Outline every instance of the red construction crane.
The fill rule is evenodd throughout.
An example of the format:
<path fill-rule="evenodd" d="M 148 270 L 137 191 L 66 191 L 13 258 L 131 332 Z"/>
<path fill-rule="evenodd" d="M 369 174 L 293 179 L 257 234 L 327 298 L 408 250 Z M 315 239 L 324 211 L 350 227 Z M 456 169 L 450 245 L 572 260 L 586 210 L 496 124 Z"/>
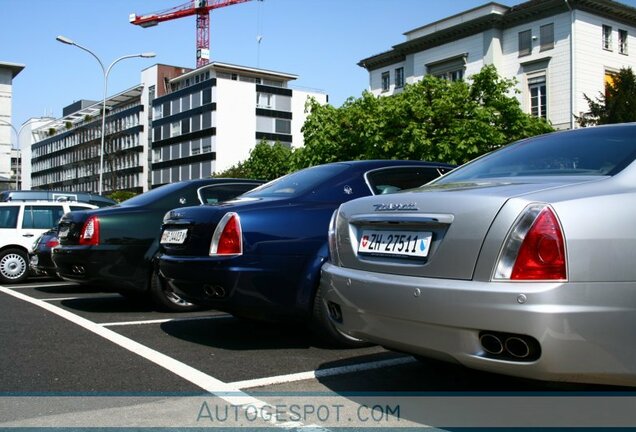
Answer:
<path fill-rule="evenodd" d="M 246 2 L 252 0 L 193 0 L 182 5 L 163 11 L 139 16 L 133 13 L 129 17 L 130 23 L 144 27 L 149 27 L 154 26 L 161 22 L 194 15 L 196 15 L 197 19 L 196 27 L 197 31 L 196 48 L 197 68 L 208 64 L 209 60 L 209 12 L 214 9 Z"/>

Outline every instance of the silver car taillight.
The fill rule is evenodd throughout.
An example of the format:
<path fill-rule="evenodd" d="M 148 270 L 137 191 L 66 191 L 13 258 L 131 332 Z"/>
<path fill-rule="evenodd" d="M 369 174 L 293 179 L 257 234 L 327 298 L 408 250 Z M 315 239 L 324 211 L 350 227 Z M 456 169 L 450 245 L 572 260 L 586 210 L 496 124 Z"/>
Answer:
<path fill-rule="evenodd" d="M 527 206 L 514 223 L 505 240 L 501 249 L 493 277 L 493 280 L 515 280 L 519 281 L 558 280 L 567 280 L 565 242 L 561 227 L 554 210 L 548 204 L 532 204 Z"/>

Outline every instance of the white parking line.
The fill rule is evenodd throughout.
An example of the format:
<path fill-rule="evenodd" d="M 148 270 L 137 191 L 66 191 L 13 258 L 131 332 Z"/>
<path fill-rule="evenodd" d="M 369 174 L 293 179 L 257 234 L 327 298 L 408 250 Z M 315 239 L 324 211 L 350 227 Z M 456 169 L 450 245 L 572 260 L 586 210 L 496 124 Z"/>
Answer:
<path fill-rule="evenodd" d="M 77 283 L 60 281 L 59 282 L 51 281 L 52 282 L 28 283 L 17 285 L 1 286 L 5 288 L 17 290 L 24 289 L 38 288 L 45 287 L 51 287 L 66 286 L 70 287 L 79 285 Z"/>
<path fill-rule="evenodd" d="M 401 365 L 411 363 L 417 361 L 412 357 L 408 356 L 391 359 L 344 366 L 285 375 L 233 382 L 228 384 L 243 390 L 244 389 L 266 386 L 270 385 L 287 383 L 311 379 L 341 375 L 350 373 L 370 370 Z"/>
<path fill-rule="evenodd" d="M 31 297 L 4 287 L 0 287 L 1 292 L 44 309 L 102 337 L 113 343 L 162 367 L 234 406 L 239 407 L 256 409 L 259 418 L 275 427 L 286 429 L 297 428 L 306 426 L 313 429 L 316 425 L 305 425 L 299 422 L 287 421 L 280 421 L 268 411 L 269 405 L 264 401 L 255 398 L 242 391 L 234 385 L 223 382 L 188 365 L 119 334 L 107 328 L 52 304 Z"/>
<path fill-rule="evenodd" d="M 145 320 L 135 321 L 118 322 L 106 323 L 100 323 L 96 324 L 104 327 L 121 326 L 137 325 L 152 324 L 157 324 L 169 322 L 191 321 L 198 320 L 221 319 L 233 318 L 233 316 L 229 314 L 223 314 L 221 315 L 202 316 L 194 317 L 168 318 L 168 319 Z"/>
<path fill-rule="evenodd" d="M 103 297 L 80 297 L 77 296 L 73 297 L 62 297 L 50 298 L 38 299 L 45 302 L 56 301 L 61 301 L 74 300 L 90 298 L 90 299 L 97 298 L 105 298 Z M 109 297 L 104 297 L 107 298 Z"/>

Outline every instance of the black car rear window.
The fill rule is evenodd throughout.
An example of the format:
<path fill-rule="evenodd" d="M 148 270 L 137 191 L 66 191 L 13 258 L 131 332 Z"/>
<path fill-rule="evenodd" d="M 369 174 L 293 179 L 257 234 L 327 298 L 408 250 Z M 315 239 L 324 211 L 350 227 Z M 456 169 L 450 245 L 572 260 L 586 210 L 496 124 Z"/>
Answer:
<path fill-rule="evenodd" d="M 434 183 L 441 184 L 463 182 L 489 178 L 495 178 L 525 176 L 611 176 L 616 174 L 636 159 L 636 139 L 632 136 L 636 129 L 632 127 L 597 127 L 599 128 L 581 129 L 574 132 L 552 133 L 517 142 L 500 149 L 461 167 Z"/>
<path fill-rule="evenodd" d="M 124 201 L 119 205 L 126 206 L 130 205 L 139 206 L 145 206 L 154 204 L 161 200 L 165 197 L 173 194 L 177 194 L 179 190 L 184 188 L 184 184 L 179 182 L 164 185 L 148 191 Z M 193 205 L 201 204 L 198 202 L 187 203 Z"/>
<path fill-rule="evenodd" d="M 287 175 L 272 181 L 244 194 L 243 196 L 255 198 L 262 197 L 293 197 L 301 195 L 308 191 L 314 189 L 326 181 L 333 178 L 347 169 L 348 165 L 344 164 L 328 164 L 307 168 Z"/>

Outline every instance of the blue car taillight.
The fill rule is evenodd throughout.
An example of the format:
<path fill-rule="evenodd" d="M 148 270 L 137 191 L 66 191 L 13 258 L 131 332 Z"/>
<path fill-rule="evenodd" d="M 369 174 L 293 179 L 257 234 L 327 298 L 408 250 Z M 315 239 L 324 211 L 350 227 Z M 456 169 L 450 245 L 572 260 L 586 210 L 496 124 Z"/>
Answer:
<path fill-rule="evenodd" d="M 233 212 L 230 212 L 225 214 L 215 229 L 210 246 L 209 255 L 212 256 L 218 255 L 229 256 L 234 256 L 241 255 L 243 251 L 242 230 L 239 215 Z"/>

